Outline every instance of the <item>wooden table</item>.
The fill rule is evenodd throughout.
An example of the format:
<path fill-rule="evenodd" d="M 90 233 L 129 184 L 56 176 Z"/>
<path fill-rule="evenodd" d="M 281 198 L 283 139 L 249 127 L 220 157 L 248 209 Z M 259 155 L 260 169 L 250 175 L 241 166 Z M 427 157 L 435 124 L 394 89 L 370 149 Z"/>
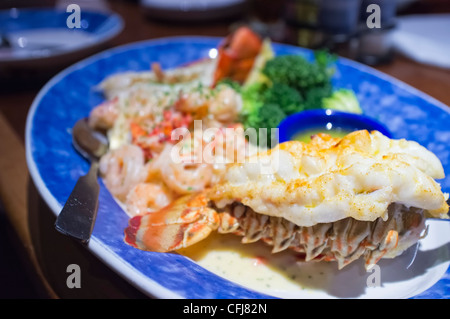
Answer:
<path fill-rule="evenodd" d="M 0 95 L 0 198 L 6 213 L 9 232 L 9 242 L 20 255 L 28 275 L 34 283 L 39 297 L 48 298 L 141 298 L 145 296 L 112 271 L 88 252 L 85 248 L 56 232 L 53 227 L 55 219 L 54 215 L 39 196 L 28 174 L 24 149 L 25 122 L 28 110 L 37 93 L 48 78 L 45 76 L 22 85 L 3 83 Z M 110 47 L 141 40 L 176 35 L 195 35 L 224 36 L 229 32 L 231 24 L 240 20 L 217 21 L 206 24 L 180 24 L 151 21 L 144 16 L 134 1 L 111 1 L 106 4 L 125 19 L 125 30 L 109 43 Z M 421 90 L 444 103 L 450 106 L 450 71 L 420 64 L 397 55 L 392 63 L 376 68 Z M 82 289 L 69 289 L 66 284 L 68 264 L 78 264 L 82 270 Z M 438 0 L 434 1 L 440 5 L 437 10 L 450 12 L 450 8 Z M 421 12 L 434 12 L 431 5 Z"/>

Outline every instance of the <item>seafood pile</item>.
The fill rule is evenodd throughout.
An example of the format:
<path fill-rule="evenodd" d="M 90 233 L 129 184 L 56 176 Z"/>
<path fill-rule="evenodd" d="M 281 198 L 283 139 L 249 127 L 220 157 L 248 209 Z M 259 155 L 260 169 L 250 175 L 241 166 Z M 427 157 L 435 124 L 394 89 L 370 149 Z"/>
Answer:
<path fill-rule="evenodd" d="M 100 173 L 109 191 L 121 203 L 128 214 L 132 216 L 159 210 L 180 196 L 197 192 L 210 187 L 218 181 L 223 173 L 226 164 L 256 151 L 254 147 L 247 142 L 242 124 L 237 121 L 242 107 L 242 99 L 239 93 L 228 85 L 218 83 L 223 77 L 243 78 L 249 72 L 262 42 L 253 32 L 246 28 L 242 28 L 220 45 L 218 59 L 203 59 L 171 70 L 163 70 L 158 63 L 153 63 L 149 71 L 118 73 L 107 78 L 97 86 L 106 98 L 105 102 L 93 108 L 89 116 L 89 123 L 92 128 L 106 132 L 109 140 L 109 151 L 100 160 Z M 250 51 L 248 40 L 255 46 Z M 230 128 L 234 134 L 225 134 Z M 209 155 L 213 160 L 205 160 Z M 174 152 L 178 157 L 174 161 Z"/>

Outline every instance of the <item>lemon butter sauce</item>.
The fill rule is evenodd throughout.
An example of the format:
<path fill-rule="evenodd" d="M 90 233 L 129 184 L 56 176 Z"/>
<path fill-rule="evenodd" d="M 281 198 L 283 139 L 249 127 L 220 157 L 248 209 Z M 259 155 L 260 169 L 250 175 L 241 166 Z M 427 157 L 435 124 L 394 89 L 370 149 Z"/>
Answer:
<path fill-rule="evenodd" d="M 189 258 L 206 269 L 222 277 L 251 289 L 279 297 L 288 297 L 300 292 L 304 293 L 309 290 L 326 289 L 330 280 L 331 271 L 329 271 L 330 263 L 316 262 L 300 262 L 298 254 L 292 251 L 285 251 L 273 254 L 269 246 L 261 242 L 257 242 L 249 244 L 241 244 L 240 237 L 230 234 L 211 234 L 208 238 L 192 246 L 178 250 L 179 253 Z"/>

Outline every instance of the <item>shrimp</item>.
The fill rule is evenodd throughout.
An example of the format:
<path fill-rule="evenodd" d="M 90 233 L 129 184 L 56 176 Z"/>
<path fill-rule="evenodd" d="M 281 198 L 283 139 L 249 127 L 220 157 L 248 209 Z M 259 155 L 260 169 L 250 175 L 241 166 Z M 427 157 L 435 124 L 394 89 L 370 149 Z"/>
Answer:
<path fill-rule="evenodd" d="M 205 147 L 204 154 L 207 150 L 211 150 L 216 164 L 242 162 L 252 153 L 251 146 L 246 140 L 244 128 L 242 124 L 235 124 L 225 128 L 219 128 L 214 131 L 214 137 L 211 142 L 211 147 Z"/>
<path fill-rule="evenodd" d="M 238 115 L 242 108 L 242 99 L 240 95 L 236 91 L 231 88 L 227 86 L 222 86 L 218 87 L 218 91 L 214 96 L 209 105 L 209 112 L 214 118 L 220 122 L 231 122 L 235 121 Z"/>
<path fill-rule="evenodd" d="M 119 115 L 119 111 L 118 98 L 116 98 L 106 101 L 97 106 L 91 111 L 89 115 L 88 122 L 91 127 L 95 129 L 107 130 L 113 127 L 114 124 Z"/>
<path fill-rule="evenodd" d="M 211 89 L 204 87 L 199 87 L 194 90 L 186 92 L 180 92 L 179 97 L 175 104 L 175 108 L 177 111 L 189 113 L 193 115 L 197 118 L 202 118 L 207 114 L 208 110 L 208 106 L 210 102 L 210 93 Z"/>
<path fill-rule="evenodd" d="M 181 195 L 195 192 L 204 189 L 209 185 L 212 178 L 213 170 L 211 164 L 203 163 L 198 164 L 182 163 L 173 163 L 173 162 L 162 168 L 162 176 L 164 181 L 172 190 Z"/>
<path fill-rule="evenodd" d="M 213 165 L 210 163 L 192 161 L 192 154 L 184 154 L 180 156 L 179 160 L 173 160 L 172 155 L 173 145 L 167 143 L 164 149 L 161 153 L 149 166 L 149 171 L 152 176 L 159 176 L 166 186 L 172 191 L 178 195 L 182 195 L 199 191 L 208 187 L 211 183 L 213 175 Z"/>
<path fill-rule="evenodd" d="M 118 148 L 110 151 L 101 158 L 99 167 L 101 176 L 102 176 L 107 187 L 113 195 L 117 197 L 119 200 L 124 201 L 129 191 L 138 184 L 146 180 L 147 176 L 147 172 L 144 160 L 144 154 L 141 148 L 135 145 L 129 144 L 125 144 Z"/>
<path fill-rule="evenodd" d="M 142 215 L 142 214 L 158 210 L 166 206 L 173 200 L 172 195 L 167 188 L 162 185 L 154 183 L 140 183 L 131 189 L 126 198 L 126 210 L 131 216 Z"/>
<path fill-rule="evenodd" d="M 155 62 L 151 64 L 151 68 L 154 73 L 156 78 L 158 82 L 163 82 L 165 78 L 165 75 L 162 69 L 160 64 L 156 62 Z"/>
<path fill-rule="evenodd" d="M 239 93 L 238 93 L 230 87 L 225 85 L 220 85 L 213 89 L 206 87 L 199 87 L 191 91 L 185 92 L 180 92 L 179 98 L 175 104 L 175 108 L 177 111 L 189 113 L 195 118 L 199 119 L 203 119 L 207 118 L 211 120 L 213 119 L 220 123 L 230 123 L 236 120 L 237 117 L 242 108 L 242 99 Z"/>

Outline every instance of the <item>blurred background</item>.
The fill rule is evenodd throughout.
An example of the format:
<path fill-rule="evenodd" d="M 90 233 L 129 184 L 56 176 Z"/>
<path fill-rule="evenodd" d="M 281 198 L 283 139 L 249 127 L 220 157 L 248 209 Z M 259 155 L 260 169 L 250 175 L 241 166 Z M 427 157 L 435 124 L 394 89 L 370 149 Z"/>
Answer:
<path fill-rule="evenodd" d="M 36 283 L 36 271 L 30 246 L 30 226 L 23 219 L 28 218 L 30 202 L 26 195 L 28 180 L 23 154 L 26 116 L 34 98 L 45 83 L 59 71 L 88 56 L 105 49 L 132 42 L 164 37 L 182 35 L 225 36 L 241 25 L 247 25 L 260 34 L 269 37 L 275 42 L 287 43 L 313 49 L 327 49 L 340 55 L 374 67 L 424 91 L 444 103 L 450 105 L 450 14 L 450 1 L 445 0 L 258 0 L 41 0 L 1 0 L 0 5 L 0 120 L 0 186 L 0 298 L 37 298 L 45 296 Z M 82 50 L 74 49 L 66 54 L 49 57 L 26 55 L 27 45 L 19 38 L 13 38 L 8 32 L 24 21 L 16 18 L 23 9 L 49 8 L 65 12 L 70 4 L 77 4 L 81 9 L 81 13 L 89 11 L 118 14 L 124 24 L 108 26 L 117 31 L 106 41 L 87 46 Z M 48 52 L 55 43 L 46 42 L 38 34 L 34 45 L 47 46 L 37 51 Z M 11 164 L 11 156 L 17 156 L 16 166 Z M 379 16 L 373 5 L 380 9 Z"/>

